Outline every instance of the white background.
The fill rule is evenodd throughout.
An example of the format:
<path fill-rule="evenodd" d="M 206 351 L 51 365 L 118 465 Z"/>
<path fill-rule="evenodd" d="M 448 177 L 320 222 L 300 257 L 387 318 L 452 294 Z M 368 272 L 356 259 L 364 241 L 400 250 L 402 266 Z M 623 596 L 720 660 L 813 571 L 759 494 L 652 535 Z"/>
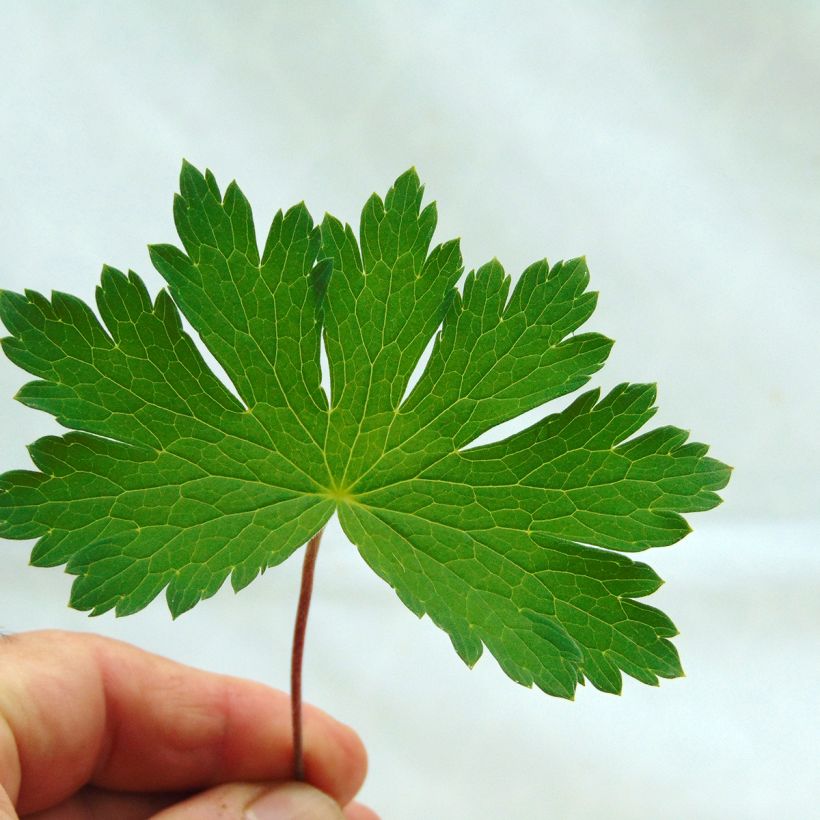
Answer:
<path fill-rule="evenodd" d="M 808 2 L 416 3 L 5 3 L 0 10 L 0 288 L 64 289 L 90 301 L 102 262 L 139 271 L 154 291 L 162 284 L 147 262 L 146 243 L 175 240 L 170 205 L 181 158 L 212 168 L 222 185 L 236 177 L 253 204 L 260 234 L 275 210 L 304 198 L 317 219 L 326 209 L 355 224 L 364 199 L 414 163 L 440 208 L 439 240 L 459 234 L 468 268 L 497 256 L 514 275 L 533 259 L 587 255 L 601 302 L 589 326 L 618 340 L 609 363 L 596 382 L 659 381 L 660 421 L 684 426 L 736 469 L 723 508 L 691 518 L 696 531 L 682 545 L 646 557 L 669 582 L 651 601 L 670 613 L 683 633 L 677 642 L 689 677 L 652 689 L 628 682 L 620 699 L 585 690 L 570 704 L 509 683 L 488 655 L 470 673 L 428 619 L 418 623 L 331 525 L 322 550 L 307 650 L 306 697 L 359 729 L 371 752 L 371 772 L 362 796 L 388 820 L 514 818 L 805 818 L 817 807 L 820 552 L 820 439 L 818 435 L 820 322 L 820 5 Z M 47 625 L 101 631 L 204 667 L 245 675 L 285 688 L 299 561 L 274 569 L 237 598 L 228 588 L 172 625 L 163 601 L 128 619 L 89 619 L 66 608 L 70 579 L 59 571 L 27 568 L 29 544 L 4 542 L 0 575 L 0 627 L 14 631 Z M 0 471 L 29 465 L 25 444 L 58 429 L 52 419 L 11 401 L 26 376 L 0 360 Z"/>

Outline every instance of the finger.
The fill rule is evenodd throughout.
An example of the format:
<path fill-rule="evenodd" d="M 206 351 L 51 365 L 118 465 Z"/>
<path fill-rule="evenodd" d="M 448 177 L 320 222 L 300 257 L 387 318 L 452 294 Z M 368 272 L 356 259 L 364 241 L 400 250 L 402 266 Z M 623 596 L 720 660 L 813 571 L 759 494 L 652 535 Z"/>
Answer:
<path fill-rule="evenodd" d="M 27 633 L 0 641 L 0 783 L 23 814 L 58 804 L 89 782 L 107 789 L 133 791 L 190 791 L 221 783 L 248 780 L 284 780 L 290 777 L 292 750 L 289 696 L 259 684 L 199 671 L 107 638 L 63 632 Z M 314 708 L 304 708 L 305 764 L 307 780 L 344 804 L 350 800 L 361 785 L 366 769 L 366 752 L 355 733 Z"/>
<path fill-rule="evenodd" d="M 215 787 L 161 812 L 155 816 L 153 820 L 344 820 L 345 816 L 336 802 L 325 793 L 306 784 L 289 782 L 278 784 L 231 784 Z"/>

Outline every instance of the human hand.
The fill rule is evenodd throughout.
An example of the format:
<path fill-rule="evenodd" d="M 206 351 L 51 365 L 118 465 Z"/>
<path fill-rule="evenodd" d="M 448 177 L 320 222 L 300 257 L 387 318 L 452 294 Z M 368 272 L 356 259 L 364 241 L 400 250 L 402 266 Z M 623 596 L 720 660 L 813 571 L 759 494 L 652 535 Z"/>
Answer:
<path fill-rule="evenodd" d="M 367 763 L 363 745 L 354 732 L 313 707 L 304 708 L 305 768 L 310 785 L 289 783 L 292 749 L 289 696 L 256 683 L 195 670 L 120 642 L 92 635 L 47 631 L 0 638 L 0 820 L 27 817 L 38 820 L 234 820 L 379 820 L 371 810 L 351 801 L 364 779 Z"/>

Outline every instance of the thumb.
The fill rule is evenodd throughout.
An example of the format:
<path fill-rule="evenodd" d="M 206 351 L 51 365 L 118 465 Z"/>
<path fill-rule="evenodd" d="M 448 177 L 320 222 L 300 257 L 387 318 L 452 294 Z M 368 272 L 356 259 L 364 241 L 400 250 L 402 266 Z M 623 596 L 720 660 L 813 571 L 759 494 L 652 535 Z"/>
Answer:
<path fill-rule="evenodd" d="M 0 820 L 17 820 L 18 816 L 13 805 L 4 788 L 0 785 Z"/>
<path fill-rule="evenodd" d="M 288 782 L 276 784 L 243 783 L 222 785 L 208 790 L 166 809 L 154 816 L 154 820 L 342 820 L 345 816 L 338 804 L 326 794 L 315 788 L 303 783 Z"/>
<path fill-rule="evenodd" d="M 338 804 L 326 794 L 304 783 L 283 783 L 261 794 L 247 808 L 243 820 L 341 820 L 344 816 Z"/>

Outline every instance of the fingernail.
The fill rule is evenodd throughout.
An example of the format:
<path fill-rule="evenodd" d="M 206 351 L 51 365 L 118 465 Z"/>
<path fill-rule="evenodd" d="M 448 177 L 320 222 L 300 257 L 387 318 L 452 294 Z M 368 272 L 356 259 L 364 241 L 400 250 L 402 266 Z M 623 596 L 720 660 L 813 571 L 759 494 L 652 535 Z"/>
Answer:
<path fill-rule="evenodd" d="M 298 783 L 285 783 L 263 794 L 247 807 L 244 820 L 341 820 L 344 816 L 338 804 L 326 794 L 306 784 Z"/>

